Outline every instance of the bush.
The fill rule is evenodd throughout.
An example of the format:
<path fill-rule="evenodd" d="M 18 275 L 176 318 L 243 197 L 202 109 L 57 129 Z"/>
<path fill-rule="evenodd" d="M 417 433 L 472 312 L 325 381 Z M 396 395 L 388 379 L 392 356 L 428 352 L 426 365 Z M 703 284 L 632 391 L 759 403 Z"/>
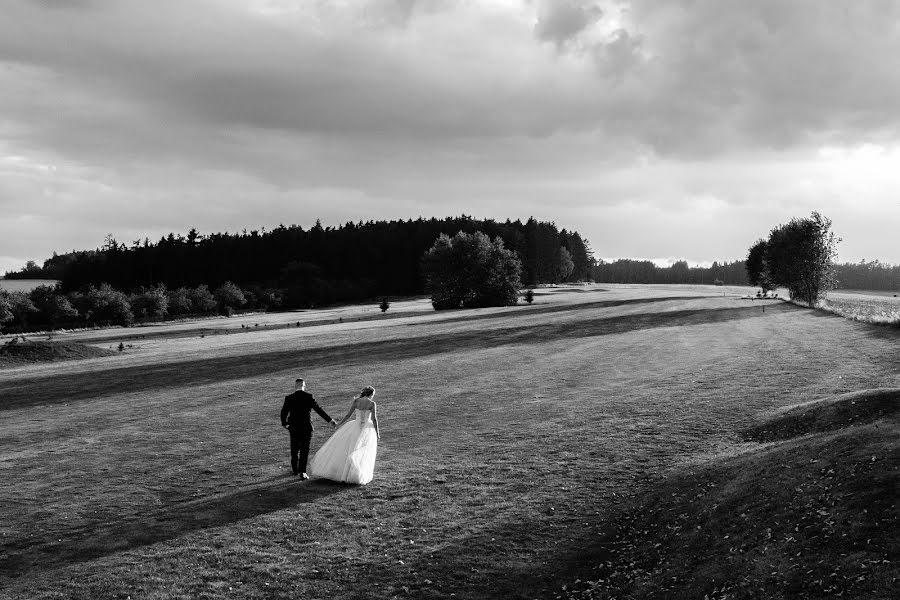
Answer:
<path fill-rule="evenodd" d="M 384 297 L 379 307 L 383 313 L 387 311 L 389 309 L 390 305 L 387 297 Z"/>
<path fill-rule="evenodd" d="M 254 285 L 243 289 L 246 302 L 245 308 L 265 311 L 276 310 L 280 308 L 282 304 L 282 296 L 281 291 L 275 288 L 262 287 Z"/>
<path fill-rule="evenodd" d="M 528 289 L 525 293 L 524 295 L 524 299 L 526 303 L 531 304 L 533 303 L 534 297 L 534 293 L 532 289 Z"/>
<path fill-rule="evenodd" d="M 77 318 L 79 314 L 78 310 L 74 307 L 69 299 L 55 288 L 48 286 L 40 286 L 30 291 L 30 297 L 38 311 L 35 320 L 52 328 L 56 328 L 61 323 L 71 322 Z"/>
<path fill-rule="evenodd" d="M 26 292 L 22 291 L 7 292 L 5 301 L 1 302 L 0 313 L 7 315 L 4 321 L 11 322 L 12 327 L 20 331 L 24 331 L 28 326 L 31 321 L 33 315 L 38 314 L 38 310 Z M 0 323 L 4 320 L 2 316 L 0 316 Z"/>
<path fill-rule="evenodd" d="M 132 309 L 136 316 L 144 320 L 162 320 L 168 315 L 169 298 L 165 286 L 161 284 L 157 286 L 149 288 L 145 288 L 131 296 Z"/>
<path fill-rule="evenodd" d="M 182 315 L 191 313 L 193 309 L 190 292 L 186 287 L 182 287 L 167 292 L 168 305 L 167 307 L 170 315 Z"/>
<path fill-rule="evenodd" d="M 0 326 L 3 326 L 4 324 L 13 320 L 14 316 L 12 312 L 12 306 L 9 295 L 6 291 L 0 290 Z"/>
<path fill-rule="evenodd" d="M 115 324 L 129 326 L 133 323 L 134 317 L 128 297 L 124 293 L 117 290 L 107 283 L 102 283 L 99 288 L 90 285 L 86 294 L 88 309 L 86 319 L 95 323 Z"/>
<path fill-rule="evenodd" d="M 213 295 L 205 284 L 202 284 L 189 291 L 189 295 L 191 302 L 193 312 L 208 314 L 214 312 L 217 307 L 217 301 Z"/>
<path fill-rule="evenodd" d="M 227 281 L 214 291 L 213 295 L 215 299 L 219 313 L 230 317 L 235 311 L 246 304 L 246 299 L 244 294 L 240 288 L 234 283 Z"/>

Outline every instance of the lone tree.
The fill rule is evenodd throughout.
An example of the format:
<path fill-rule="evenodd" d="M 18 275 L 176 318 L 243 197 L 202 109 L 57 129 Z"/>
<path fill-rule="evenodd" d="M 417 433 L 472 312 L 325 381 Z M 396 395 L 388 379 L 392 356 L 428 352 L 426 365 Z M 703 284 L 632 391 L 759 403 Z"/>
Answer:
<path fill-rule="evenodd" d="M 834 266 L 837 245 L 841 240 L 830 231 L 831 221 L 814 211 L 809 218 L 792 220 L 773 229 L 763 248 L 759 249 L 762 241 L 758 241 L 748 252 L 748 275 L 752 281 L 755 273 L 757 285 L 781 286 L 787 288 L 792 300 L 798 300 L 812 307 L 835 285 Z M 751 266 L 751 259 L 758 261 L 757 254 L 762 254 L 762 267 L 755 263 Z"/>
<path fill-rule="evenodd" d="M 500 236 L 491 241 L 487 235 L 479 231 L 469 234 L 461 231 L 452 238 L 443 233 L 436 239 L 432 247 L 424 253 L 421 264 L 427 290 L 431 295 L 435 310 L 513 305 L 517 303 L 522 265 L 515 252 L 505 248 Z"/>

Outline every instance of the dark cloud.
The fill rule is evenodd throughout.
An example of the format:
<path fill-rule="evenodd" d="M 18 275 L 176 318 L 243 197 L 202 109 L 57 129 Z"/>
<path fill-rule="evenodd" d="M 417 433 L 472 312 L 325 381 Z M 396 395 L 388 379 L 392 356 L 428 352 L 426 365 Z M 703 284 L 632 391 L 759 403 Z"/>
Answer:
<path fill-rule="evenodd" d="M 247 127 L 292 135 L 379 139 L 429 139 L 438 144 L 467 138 L 544 137 L 559 133 L 592 130 L 609 137 L 612 148 L 629 139 L 668 155 L 718 152 L 755 145 L 783 148 L 796 144 L 851 140 L 896 129 L 900 76 L 884 58 L 900 51 L 891 24 L 897 22 L 897 9 L 890 3 L 751 2 L 630 3 L 613 31 L 586 37 L 561 55 L 548 52 L 512 26 L 495 34 L 492 21 L 467 4 L 448 3 L 428 13 L 412 0 L 384 0 L 313 12 L 255 15 L 221 3 L 160 1 L 152 4 L 124 1 L 112 3 L 87 2 L 80 9 L 48 10 L 41 4 L 13 1 L 10 18 L 0 23 L 0 59 L 44 71 L 45 93 L 61 99 L 50 122 L 41 124 L 37 115 L 22 114 L 41 135 L 61 141 L 78 137 L 83 147 L 100 136 L 115 154 L 120 144 L 164 152 L 195 152 L 190 138 L 198 132 Z M 572 0 L 537 4 L 535 32 L 539 39 L 566 45 L 606 14 L 593 3 Z M 171 145 L 159 134 L 144 147 L 129 141 L 129 127 L 143 140 L 142 126 L 152 130 L 171 125 Z M 95 133 L 98 120 L 109 124 L 107 137 Z M 390 29 L 370 28 L 371 23 L 390 23 Z M 339 19 L 344 10 L 354 18 Z"/>
<path fill-rule="evenodd" d="M 703 0 L 582 0 L 499 2 L 388 0 L 333 1 L 253 0 L 237 3 L 208 0 L 83 0 L 78 2 L 5 0 L 0 27 L 0 170 L 0 209 L 47 219 L 53 204 L 103 197 L 98 209 L 146 220 L 153 202 L 176 208 L 180 191 L 196 200 L 206 191 L 230 199 L 216 210 L 246 224 L 251 219 L 237 207 L 243 198 L 271 199 L 270 215 L 311 198 L 347 199 L 348 215 L 379 202 L 428 214 L 489 205 L 498 217 L 510 211 L 586 214 L 624 202 L 686 206 L 746 208 L 745 198 L 769 190 L 780 198 L 823 195 L 821 187 L 786 181 L 789 172 L 764 168 L 767 162 L 814 153 L 822 145 L 898 144 L 900 76 L 891 58 L 900 54 L 900 4 L 889 0 L 862 2 Z M 722 166 L 735 158 L 759 168 L 730 170 Z M 662 166 L 671 164 L 693 173 L 691 182 Z M 7 219 L 0 234 L 17 231 L 18 223 Z M 133 205 L 116 204 L 115 197 L 137 198 Z M 15 198 L 34 197 L 29 210 Z M 774 180 L 759 181 L 753 172 L 765 172 Z M 720 181 L 714 174 L 724 170 L 734 177 Z M 837 203 L 846 191 L 830 191 Z M 631 172 L 630 165 L 656 165 Z M 167 226 L 153 215 L 154 228 Z M 717 200 L 694 205 L 697 197 Z M 549 195 L 557 208 L 546 208 Z"/>
<path fill-rule="evenodd" d="M 535 33 L 539 40 L 555 42 L 558 46 L 563 46 L 588 27 L 601 18 L 603 11 L 595 3 L 584 0 L 541 0 L 538 2 L 537 21 L 535 28 Z"/>

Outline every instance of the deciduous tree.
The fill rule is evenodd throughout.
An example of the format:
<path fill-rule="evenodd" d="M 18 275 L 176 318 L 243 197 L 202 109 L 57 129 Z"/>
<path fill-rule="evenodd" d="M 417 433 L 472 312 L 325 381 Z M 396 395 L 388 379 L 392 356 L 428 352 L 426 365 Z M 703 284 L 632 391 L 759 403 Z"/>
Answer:
<path fill-rule="evenodd" d="M 816 305 L 819 299 L 835 286 L 834 269 L 834 259 L 836 255 L 836 247 L 840 240 L 830 230 L 832 222 L 815 211 L 810 217 L 801 219 L 795 218 L 788 223 L 777 227 L 772 230 L 766 245 L 764 262 L 769 281 L 775 286 L 787 287 L 791 298 L 803 302 L 812 307 Z"/>
<path fill-rule="evenodd" d="M 498 237 L 492 241 L 480 230 L 470 234 L 460 231 L 452 238 L 445 234 L 440 235 L 422 257 L 422 270 L 426 284 L 426 289 L 432 296 L 432 304 L 436 310 L 456 308 L 470 308 L 512 305 L 517 303 L 522 265 L 515 253 L 505 248 L 502 240 Z"/>

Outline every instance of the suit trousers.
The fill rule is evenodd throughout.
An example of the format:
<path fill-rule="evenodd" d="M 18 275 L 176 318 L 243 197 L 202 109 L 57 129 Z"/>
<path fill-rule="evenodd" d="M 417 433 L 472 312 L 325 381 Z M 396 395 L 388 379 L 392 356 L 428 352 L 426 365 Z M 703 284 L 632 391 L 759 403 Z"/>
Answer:
<path fill-rule="evenodd" d="M 299 427 L 289 427 L 291 464 L 294 473 L 302 473 L 306 472 L 312 433 L 312 429 Z"/>

